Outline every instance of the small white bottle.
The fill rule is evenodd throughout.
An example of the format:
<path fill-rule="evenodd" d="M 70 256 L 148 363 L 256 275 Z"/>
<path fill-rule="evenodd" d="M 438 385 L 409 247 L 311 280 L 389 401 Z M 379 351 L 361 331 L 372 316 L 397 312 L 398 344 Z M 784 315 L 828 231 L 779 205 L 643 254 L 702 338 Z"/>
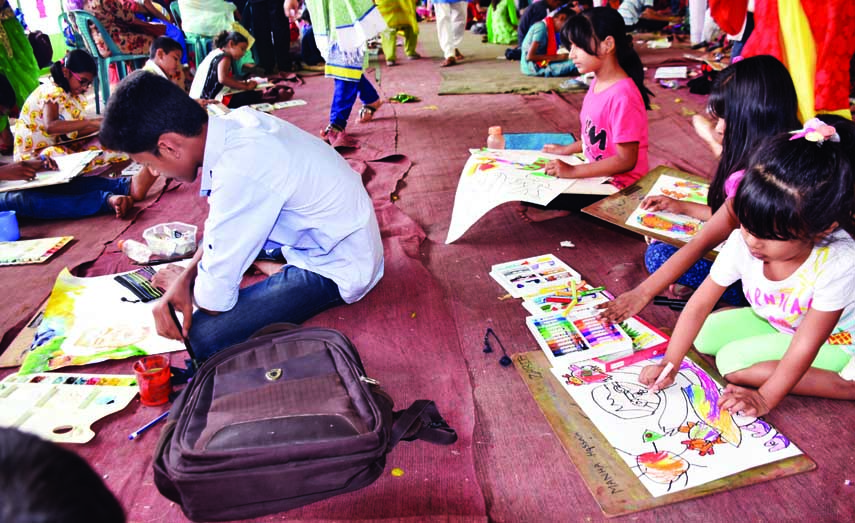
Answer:
<path fill-rule="evenodd" d="M 138 263 L 147 263 L 152 256 L 152 252 L 148 246 L 135 240 L 127 239 L 129 240 L 120 240 L 118 245 L 122 252 L 132 260 Z"/>
<path fill-rule="evenodd" d="M 505 149 L 505 139 L 503 135 L 502 128 L 501 126 L 491 126 L 488 130 L 487 145 L 486 145 L 488 149 Z"/>

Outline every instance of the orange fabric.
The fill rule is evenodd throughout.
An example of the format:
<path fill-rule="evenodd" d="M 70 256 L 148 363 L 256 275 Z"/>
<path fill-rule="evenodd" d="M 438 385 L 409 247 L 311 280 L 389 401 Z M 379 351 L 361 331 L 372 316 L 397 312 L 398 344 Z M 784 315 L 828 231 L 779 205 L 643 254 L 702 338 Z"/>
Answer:
<path fill-rule="evenodd" d="M 558 45 L 554 22 L 553 18 L 551 16 L 547 16 L 544 20 L 546 26 L 547 34 L 547 48 L 546 55 L 557 55 Z"/>

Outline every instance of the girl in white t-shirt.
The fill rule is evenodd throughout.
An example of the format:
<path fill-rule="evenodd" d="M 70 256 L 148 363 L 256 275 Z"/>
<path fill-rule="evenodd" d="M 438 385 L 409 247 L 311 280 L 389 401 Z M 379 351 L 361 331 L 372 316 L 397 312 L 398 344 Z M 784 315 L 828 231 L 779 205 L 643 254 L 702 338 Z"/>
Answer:
<path fill-rule="evenodd" d="M 730 383 L 722 394 L 718 407 L 756 417 L 771 411 L 788 393 L 840 399 L 855 399 L 855 370 L 853 336 L 855 329 L 855 242 L 852 237 L 855 202 L 851 149 L 855 144 L 853 123 L 840 119 L 836 129 L 815 118 L 797 133 L 777 135 L 756 150 L 732 203 L 741 228 L 733 232 L 714 263 L 709 276 L 691 298 L 678 321 L 663 362 L 643 368 L 639 382 L 652 387 L 669 362 L 674 368 L 654 388 L 669 387 L 693 341 L 698 351 L 715 356 L 719 371 Z M 726 288 L 739 279 L 750 307 L 710 313 Z"/>

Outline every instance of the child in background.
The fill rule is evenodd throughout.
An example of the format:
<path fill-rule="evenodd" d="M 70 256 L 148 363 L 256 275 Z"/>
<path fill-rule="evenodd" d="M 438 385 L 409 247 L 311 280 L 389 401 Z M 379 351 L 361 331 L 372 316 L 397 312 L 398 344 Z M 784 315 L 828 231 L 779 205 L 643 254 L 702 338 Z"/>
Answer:
<path fill-rule="evenodd" d="M 150 56 L 142 69 L 148 71 L 171 80 L 184 90 L 184 78 L 182 62 L 183 50 L 179 42 L 169 37 L 161 36 L 154 40 L 149 52 Z"/>
<path fill-rule="evenodd" d="M 517 33 L 517 27 L 519 23 L 519 18 L 516 5 L 514 0 L 491 0 L 490 4 L 487 10 L 486 28 L 487 30 L 487 42 L 497 44 L 516 44 L 518 40 Z"/>
<path fill-rule="evenodd" d="M 620 189 L 629 185 L 648 172 L 648 130 L 646 110 L 649 106 L 648 91 L 643 83 L 644 73 L 642 64 L 626 32 L 623 20 L 614 9 L 598 6 L 568 20 L 561 33 L 562 42 L 570 51 L 570 57 L 580 73 L 594 73 L 594 78 L 584 99 L 580 113 L 581 127 L 581 140 L 569 145 L 547 144 L 543 151 L 566 156 L 583 151 L 588 163 L 574 166 L 559 160 L 551 160 L 546 167 L 546 173 L 562 178 L 584 178 L 612 176 L 611 183 Z M 603 196 L 577 195 L 559 195 L 548 207 L 524 206 L 520 208 L 521 218 L 532 221 L 542 221 L 568 215 L 570 211 L 593 202 Z"/>
<path fill-rule="evenodd" d="M 248 47 L 248 39 L 240 33 L 223 31 L 214 40 L 215 49 L 208 54 L 198 67 L 189 92 L 190 97 L 196 99 L 221 99 L 228 107 L 233 108 L 261 102 L 261 93 L 253 92 L 258 84 L 253 80 L 236 80 L 232 73 L 232 63 L 239 60 L 246 52 Z M 234 94 L 229 94 L 225 87 L 229 88 Z"/>
<path fill-rule="evenodd" d="M 558 53 L 560 33 L 566 23 L 575 13 L 571 8 L 565 6 L 554 14 L 532 25 L 521 46 L 523 54 L 521 59 L 520 68 L 522 73 L 531 76 L 542 76 L 547 77 L 568 76 L 576 72 L 576 67 L 568 53 Z"/>
<path fill-rule="evenodd" d="M 84 521 L 104 523 L 125 523 L 125 515 L 122 507 L 100 477 L 85 460 L 72 451 L 13 428 L 0 428 L 0 521 L 11 523 L 60 522 Z"/>
<path fill-rule="evenodd" d="M 39 171 L 56 169 L 55 164 L 45 159 L 74 152 L 70 145 L 55 145 L 41 149 L 33 148 L 55 140 L 52 135 L 45 135 L 33 144 L 33 136 L 40 136 L 49 129 L 59 133 L 70 133 L 76 124 L 81 132 L 91 128 L 96 130 L 100 128 L 100 119 L 93 121 L 80 120 L 85 106 L 81 95 L 92 81 L 93 75 L 86 66 L 77 67 L 78 61 L 93 60 L 85 51 L 72 51 L 65 61 L 72 69 L 67 69 L 58 61 L 50 68 L 54 82 L 39 87 L 27 100 L 15 127 L 16 133 L 22 129 L 29 140 L 23 140 L 16 134 L 16 162 L 0 167 L 0 180 L 32 180 Z M 143 199 L 155 179 L 145 167 L 131 179 L 124 178 L 112 179 L 95 176 L 78 177 L 65 184 L 48 187 L 4 192 L 0 193 L 0 211 L 15 211 L 21 218 L 52 219 L 77 218 L 104 213 L 114 213 L 118 217 L 124 217 L 136 201 Z M 0 113 L 6 113 L 15 103 L 14 91 L 1 88 L 7 79 L 0 73 Z M 106 153 L 115 160 L 128 157 L 112 153 Z M 18 145 L 30 145 L 29 149 L 18 149 Z M 81 69 L 80 73 L 73 73 L 74 68 Z"/>
<path fill-rule="evenodd" d="M 410 59 L 421 58 L 416 49 L 419 31 L 415 13 L 415 5 L 414 0 L 376 0 L 376 4 L 388 27 L 381 34 L 381 43 L 387 66 L 396 66 L 397 33 L 402 31 L 404 35 L 404 48 L 406 56 Z"/>
<path fill-rule="evenodd" d="M 750 165 L 732 203 L 742 228 L 733 232 L 713 265 L 711 273 L 689 301 L 679 319 L 662 363 L 645 367 L 638 381 L 651 387 L 669 362 L 675 367 L 657 388 L 669 387 L 693 341 L 699 352 L 716 356 L 717 369 L 730 382 L 718 402 L 718 408 L 751 416 L 762 416 L 779 404 L 788 393 L 839 399 L 855 399 L 855 348 L 852 337 L 855 327 L 855 271 L 851 270 L 855 252 L 852 235 L 855 204 L 851 148 L 855 146 L 851 122 L 839 122 L 840 131 L 814 118 L 800 132 L 781 134 L 763 144 L 752 156 Z M 739 280 L 752 307 L 710 313 L 727 286 Z"/>
<path fill-rule="evenodd" d="M 708 222 L 714 213 L 729 199 L 734 196 L 751 153 L 764 138 L 799 127 L 796 92 L 789 73 L 782 63 L 773 57 L 762 55 L 744 60 L 728 67 L 721 72 L 714 83 L 708 102 L 708 111 L 716 119 L 715 130 L 722 138 L 722 154 L 710 185 L 707 205 L 675 200 L 666 196 L 647 197 L 641 204 L 641 208 L 653 211 L 664 211 L 691 216 Z M 646 249 L 645 262 L 648 272 L 653 273 L 677 252 L 678 248 L 664 242 L 655 241 Z M 711 262 L 701 259 L 679 277 L 675 273 L 676 284 L 688 287 L 688 292 L 698 287 L 709 273 Z M 740 289 L 734 286 L 723 295 L 724 302 L 736 305 L 744 304 Z M 722 242 L 730 231 L 722 231 Z"/>

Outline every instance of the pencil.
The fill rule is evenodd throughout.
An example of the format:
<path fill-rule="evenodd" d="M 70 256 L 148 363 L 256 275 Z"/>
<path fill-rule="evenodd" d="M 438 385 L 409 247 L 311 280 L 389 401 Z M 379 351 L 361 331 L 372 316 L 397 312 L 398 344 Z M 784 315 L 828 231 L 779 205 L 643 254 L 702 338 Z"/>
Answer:
<path fill-rule="evenodd" d="M 140 435 L 154 426 L 161 421 L 167 418 L 169 411 L 165 411 L 157 417 L 151 421 L 130 434 L 128 437 L 129 440 L 133 440 L 137 439 Z"/>
<path fill-rule="evenodd" d="M 660 384 L 673 369 L 674 367 L 673 363 L 669 361 L 662 370 L 652 386 L 648 388 L 651 390 L 659 390 L 658 386 L 661 385 Z"/>

